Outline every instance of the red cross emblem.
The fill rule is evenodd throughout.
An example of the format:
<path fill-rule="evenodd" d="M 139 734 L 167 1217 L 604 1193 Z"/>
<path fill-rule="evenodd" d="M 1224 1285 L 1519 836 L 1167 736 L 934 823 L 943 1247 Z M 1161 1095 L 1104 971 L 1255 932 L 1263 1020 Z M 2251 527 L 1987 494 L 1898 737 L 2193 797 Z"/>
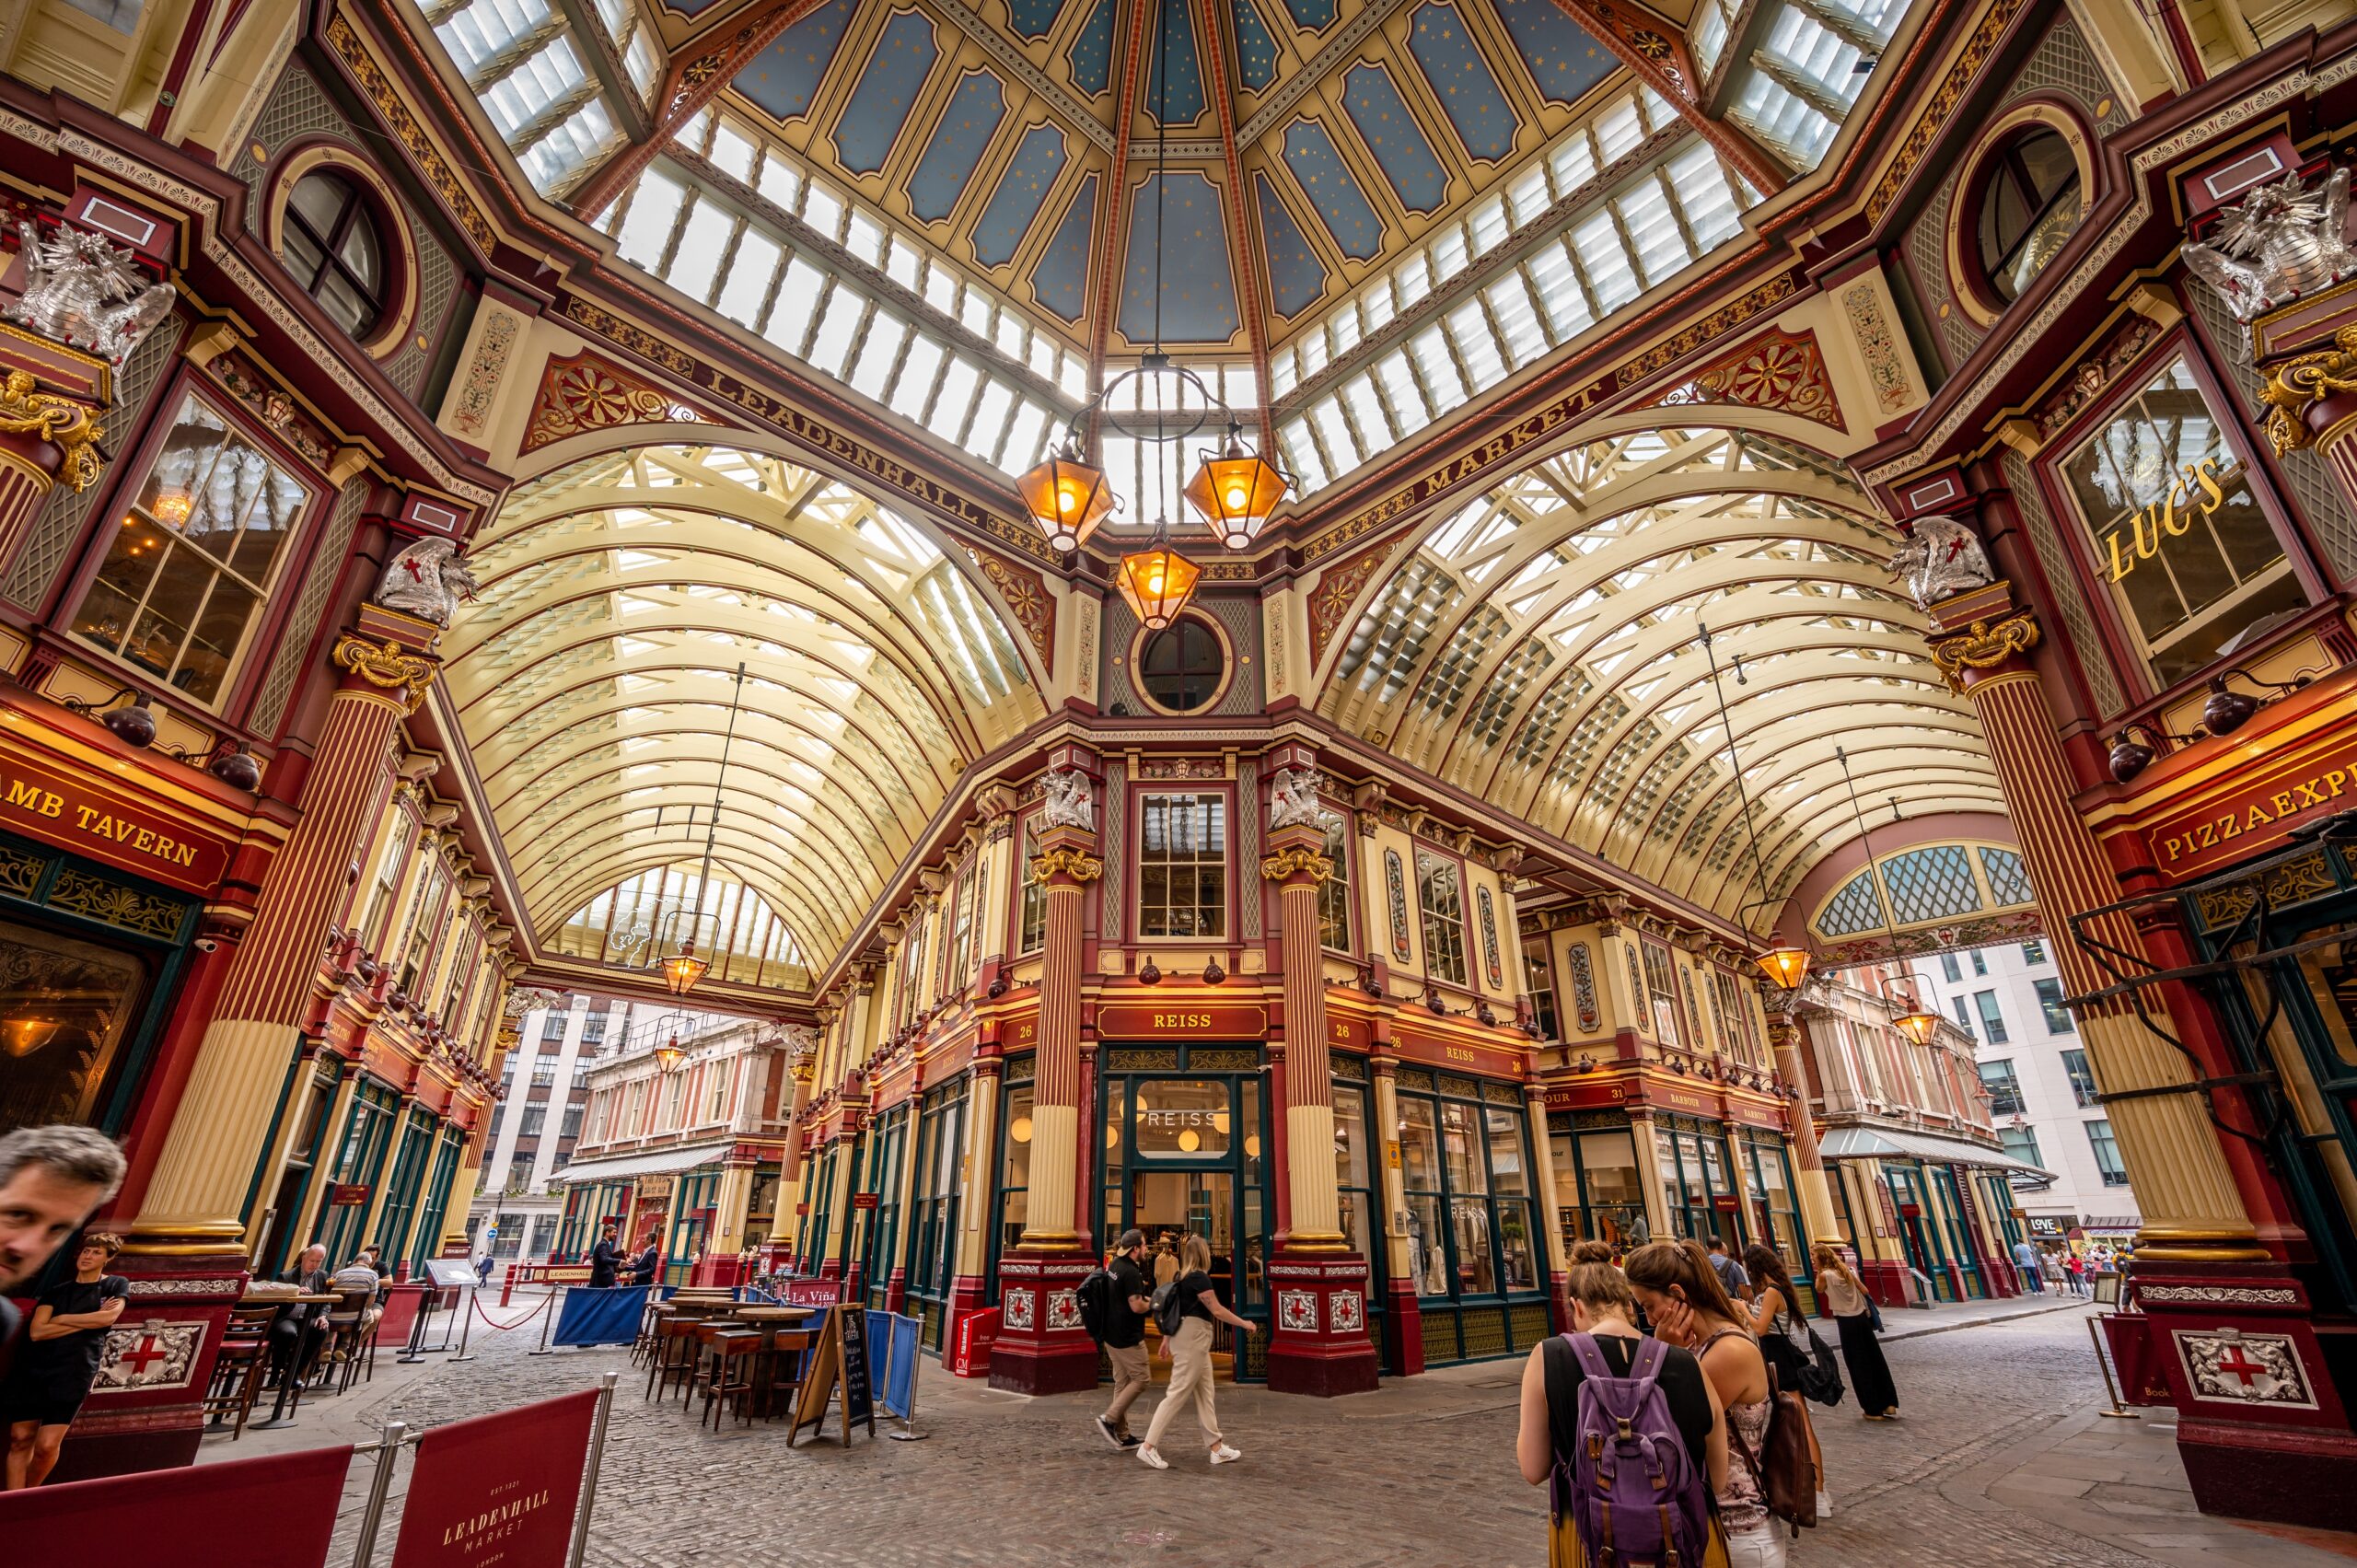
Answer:
<path fill-rule="evenodd" d="M 412 576 L 414 582 L 422 582 L 423 575 L 422 567 L 418 562 L 414 560 L 401 562 L 402 566 Z"/>
<path fill-rule="evenodd" d="M 2216 1371 L 2236 1375 L 2245 1389 L 2253 1388 L 2258 1377 L 2273 1376 L 2270 1366 L 2249 1360 L 2239 1343 L 2228 1346 L 2216 1364 Z"/>
<path fill-rule="evenodd" d="M 118 1359 L 121 1364 L 130 1368 L 130 1376 L 134 1380 L 144 1376 L 149 1365 L 166 1359 L 168 1353 L 160 1347 L 155 1334 L 143 1334 L 136 1348 L 123 1352 Z"/>

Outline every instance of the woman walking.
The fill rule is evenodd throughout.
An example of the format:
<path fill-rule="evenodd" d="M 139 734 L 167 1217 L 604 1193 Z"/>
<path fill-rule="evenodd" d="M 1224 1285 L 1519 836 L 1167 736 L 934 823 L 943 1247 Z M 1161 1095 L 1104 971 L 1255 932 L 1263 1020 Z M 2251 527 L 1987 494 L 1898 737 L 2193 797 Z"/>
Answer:
<path fill-rule="evenodd" d="M 1637 1248 L 1625 1258 L 1625 1273 L 1637 1301 L 1664 1342 L 1693 1350 L 1725 1416 L 1729 1461 L 1715 1490 L 1730 1568 L 1783 1568 L 1788 1561 L 1785 1534 L 1767 1511 L 1759 1469 L 1774 1409 L 1767 1366 L 1738 1307 L 1729 1299 L 1703 1248 L 1690 1241 L 1655 1241 Z"/>
<path fill-rule="evenodd" d="M 1798 1295 L 1781 1255 L 1772 1249 L 1756 1242 L 1746 1249 L 1743 1262 L 1757 1288 L 1749 1308 L 1748 1324 L 1769 1365 L 1776 1368 L 1782 1388 L 1805 1395 L 1799 1409 L 1808 1426 L 1810 1456 L 1820 1478 L 1820 1514 L 1830 1515 L 1829 1500 L 1822 1490 L 1824 1469 L 1822 1453 L 1806 1404 L 1803 1371 L 1814 1363 L 1815 1347 L 1800 1313 Z"/>
<path fill-rule="evenodd" d="M 1894 1382 L 1875 1334 L 1874 1305 L 1861 1281 L 1831 1242 L 1819 1240 L 1811 1250 L 1819 1295 L 1837 1323 L 1842 1354 L 1852 1386 L 1865 1419 L 1880 1421 L 1898 1418 L 1898 1403 Z"/>
<path fill-rule="evenodd" d="M 1588 1376 L 1570 1336 L 1551 1336 L 1537 1346 L 1525 1363 L 1515 1456 L 1523 1478 L 1534 1486 L 1550 1484 L 1552 1524 L 1550 1568 L 1587 1568 L 1590 1559 L 1577 1538 L 1580 1390 Z M 1665 1411 L 1686 1451 L 1691 1510 L 1672 1522 L 1687 1526 L 1690 1548 L 1703 1545 L 1704 1487 L 1713 1495 L 1724 1491 L 1730 1460 L 1718 1398 L 1691 1352 L 1666 1346 L 1655 1377 Z M 1576 1249 L 1566 1283 L 1574 1333 L 1593 1337 L 1605 1371 L 1620 1379 L 1634 1375 L 1644 1342 L 1635 1324 L 1637 1307 L 1630 1287 L 1603 1244 L 1582 1242 L 1580 1247 L 1601 1249 L 1603 1257 L 1580 1258 Z M 1706 1551 L 1690 1551 L 1688 1560 L 1714 1563 L 1716 1555 Z"/>
<path fill-rule="evenodd" d="M 1156 1470 L 1170 1468 L 1159 1451 L 1162 1438 L 1181 1404 L 1192 1402 L 1207 1442 L 1211 1464 L 1216 1466 L 1241 1458 L 1240 1452 L 1225 1442 L 1215 1422 L 1212 1359 L 1213 1322 L 1224 1320 L 1245 1334 L 1255 1331 L 1257 1326 L 1219 1301 L 1210 1274 L 1211 1254 L 1207 1240 L 1191 1233 L 1181 1240 L 1178 1256 L 1180 1269 L 1174 1284 L 1180 1305 L 1181 1323 L 1163 1347 L 1173 1362 L 1168 1385 L 1137 1451 L 1140 1460 Z"/>

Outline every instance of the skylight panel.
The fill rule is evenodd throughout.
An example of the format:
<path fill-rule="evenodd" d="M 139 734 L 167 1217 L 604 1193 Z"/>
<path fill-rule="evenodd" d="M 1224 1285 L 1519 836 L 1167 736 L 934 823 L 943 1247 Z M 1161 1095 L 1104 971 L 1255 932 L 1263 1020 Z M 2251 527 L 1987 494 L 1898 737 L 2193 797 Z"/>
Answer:
<path fill-rule="evenodd" d="M 1623 187 L 1614 199 L 1633 244 L 1647 285 L 1657 284 L 1684 266 L 1690 257 L 1666 194 L 1656 180 L 1643 180 Z"/>
<path fill-rule="evenodd" d="M 1014 391 L 1004 384 L 993 379 L 984 386 L 964 443 L 967 449 L 982 461 L 991 461 L 997 451 L 1016 400 Z"/>
<path fill-rule="evenodd" d="M 1397 424 L 1400 426 L 1403 437 L 1421 429 L 1430 423 L 1432 416 L 1414 377 L 1405 350 L 1396 349 L 1379 358 L 1371 372 L 1380 383 Z"/>
<path fill-rule="evenodd" d="M 849 380 L 853 389 L 876 401 L 882 401 L 891 373 L 897 366 L 900 351 L 910 331 L 907 322 L 879 308 L 874 315 Z"/>
<path fill-rule="evenodd" d="M 913 421 L 922 421 L 946 352 L 940 343 L 920 332 L 912 335 L 904 354 L 900 372 L 890 397 L 892 411 Z"/>
<path fill-rule="evenodd" d="M 709 300 L 727 241 L 737 221 L 733 215 L 707 197 L 700 195 L 688 218 L 666 281 L 699 302 Z"/>
<path fill-rule="evenodd" d="M 831 289 L 819 329 L 806 357 L 813 366 L 839 378 L 868 304 L 847 287 Z"/>
<path fill-rule="evenodd" d="M 1475 389 L 1483 389 L 1504 378 L 1506 366 L 1477 297 L 1458 307 L 1445 318 L 1449 337 Z"/>

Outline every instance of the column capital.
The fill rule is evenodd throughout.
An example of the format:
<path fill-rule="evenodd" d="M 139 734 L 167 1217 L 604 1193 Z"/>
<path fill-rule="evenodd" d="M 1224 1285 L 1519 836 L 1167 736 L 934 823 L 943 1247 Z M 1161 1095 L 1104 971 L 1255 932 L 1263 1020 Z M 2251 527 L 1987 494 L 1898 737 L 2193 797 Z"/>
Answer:
<path fill-rule="evenodd" d="M 1333 873 L 1333 862 L 1310 844 L 1295 842 L 1262 858 L 1260 869 L 1265 879 L 1287 886 L 1314 886 L 1329 879 Z"/>
<path fill-rule="evenodd" d="M 1030 861 L 1030 878 L 1035 884 L 1051 885 L 1059 883 L 1080 884 L 1097 880 L 1103 873 L 1103 861 L 1077 846 L 1061 845 L 1045 851 Z"/>
<path fill-rule="evenodd" d="M 366 686 L 389 693 L 398 691 L 404 714 L 414 714 L 422 706 L 440 667 L 438 659 L 403 646 L 401 642 L 389 636 L 379 643 L 351 631 L 341 634 L 331 653 L 331 663 Z"/>
<path fill-rule="evenodd" d="M 2278 458 L 2325 438 L 2357 417 L 2357 404 L 2345 401 L 2357 392 L 2357 325 L 2338 330 L 2329 347 L 2294 355 L 2265 367 L 2260 401 L 2268 411 L 2264 427 Z"/>
<path fill-rule="evenodd" d="M 1967 670 L 1983 675 L 2024 656 L 2038 645 L 2039 633 L 2035 619 L 2026 609 L 2015 609 L 1993 620 L 1974 620 L 1960 633 L 1934 638 L 1930 644 L 1934 662 L 1952 690 L 1963 694 L 1968 689 Z"/>
<path fill-rule="evenodd" d="M 51 480 L 78 493 L 98 481 L 105 463 L 99 447 L 106 433 L 97 407 L 71 397 L 40 390 L 35 372 L 10 363 L 0 384 L 0 447 Z"/>

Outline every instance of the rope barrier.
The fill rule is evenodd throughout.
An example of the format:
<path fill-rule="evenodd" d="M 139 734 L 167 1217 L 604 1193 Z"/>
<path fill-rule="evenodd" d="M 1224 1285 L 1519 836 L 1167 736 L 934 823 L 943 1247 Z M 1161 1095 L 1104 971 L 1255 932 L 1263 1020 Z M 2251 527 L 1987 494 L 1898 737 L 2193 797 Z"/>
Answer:
<path fill-rule="evenodd" d="M 524 1326 L 548 1309 L 556 1298 L 556 1292 L 552 1292 L 542 1301 L 521 1317 L 508 1322 L 502 1322 L 492 1318 L 482 1307 L 477 1293 L 469 1293 L 469 1299 L 476 1314 L 494 1331 L 507 1331 Z"/>

